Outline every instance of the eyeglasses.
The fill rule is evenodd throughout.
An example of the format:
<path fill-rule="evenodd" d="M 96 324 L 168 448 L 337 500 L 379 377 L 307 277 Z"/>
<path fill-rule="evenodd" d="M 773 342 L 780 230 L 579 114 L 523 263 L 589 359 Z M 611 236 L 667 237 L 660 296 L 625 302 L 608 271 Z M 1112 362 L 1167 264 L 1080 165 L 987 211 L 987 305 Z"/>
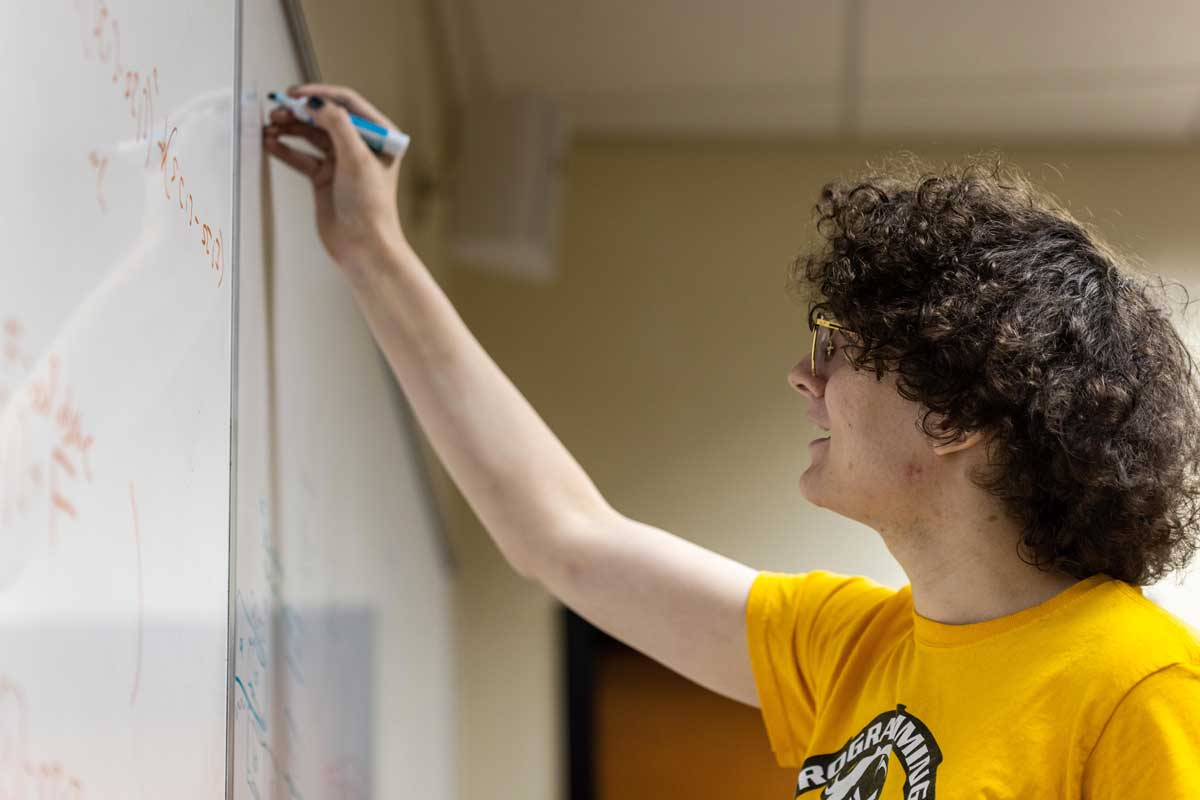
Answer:
<path fill-rule="evenodd" d="M 837 346 L 833 339 L 833 331 L 837 330 L 854 333 L 847 328 L 824 317 L 821 312 L 817 312 L 816 317 L 810 317 L 810 329 L 813 333 L 811 351 L 811 369 L 813 375 L 822 375 L 824 369 L 834 357 L 837 351 Z"/>

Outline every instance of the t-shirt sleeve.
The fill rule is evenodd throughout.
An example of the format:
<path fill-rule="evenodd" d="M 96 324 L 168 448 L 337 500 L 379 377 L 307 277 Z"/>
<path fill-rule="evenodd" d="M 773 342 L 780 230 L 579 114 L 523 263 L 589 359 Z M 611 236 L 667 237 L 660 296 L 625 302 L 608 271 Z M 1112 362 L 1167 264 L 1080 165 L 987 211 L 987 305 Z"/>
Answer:
<path fill-rule="evenodd" d="M 1200 787 L 1200 664 L 1177 663 L 1152 673 L 1131 688 L 1112 713 L 1090 755 L 1084 771 L 1083 796 L 1086 800 L 1126 800 L 1133 798 L 1192 797 Z"/>
<path fill-rule="evenodd" d="M 801 766 L 828 686 L 843 659 L 882 602 L 897 592 L 868 578 L 818 570 L 797 574 L 762 572 L 754 579 L 746 603 L 747 642 L 761 709 L 770 744 L 781 767 Z"/>

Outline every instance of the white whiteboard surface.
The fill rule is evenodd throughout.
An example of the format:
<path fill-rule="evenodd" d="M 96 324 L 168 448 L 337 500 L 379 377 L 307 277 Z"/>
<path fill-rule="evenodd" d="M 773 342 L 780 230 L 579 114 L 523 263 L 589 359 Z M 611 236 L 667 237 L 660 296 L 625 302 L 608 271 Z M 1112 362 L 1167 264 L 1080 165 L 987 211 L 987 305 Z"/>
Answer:
<path fill-rule="evenodd" d="M 393 380 L 342 277 L 319 243 L 310 182 L 264 153 L 260 130 L 272 105 L 266 93 L 303 81 L 299 62 L 279 0 L 246 0 L 243 8 L 240 268 L 237 463 L 237 562 L 234 628 L 235 663 L 233 797 L 242 800 L 274 798 L 414 798 L 446 800 L 454 796 L 454 675 L 452 585 L 441 555 L 437 522 Z"/>
<path fill-rule="evenodd" d="M 224 787 L 232 298 L 229 278 L 233 188 L 234 6 L 142 0 L 50 0 L 10 4 L 0 36 L 0 68 L 9 76 L 21 121 L 5 127 L 0 215 L 7 255 L 0 267 L 0 702 L 0 796 L 19 798 L 219 797 Z"/>
<path fill-rule="evenodd" d="M 309 185 L 279 164 L 266 164 L 259 139 L 266 92 L 301 79 L 279 0 L 190 4 L 177 0 L 50 0 L 14 5 L 0 35 L 0 63 L 12 77 L 16 106 L 32 111 L 38 123 L 7 125 L 1 158 L 10 189 L 0 195 L 0 220 L 8 257 L 0 267 L 0 798 L 449 798 L 453 793 L 453 637 L 449 579 L 438 546 L 437 522 L 396 389 L 346 288 L 316 241 Z"/>

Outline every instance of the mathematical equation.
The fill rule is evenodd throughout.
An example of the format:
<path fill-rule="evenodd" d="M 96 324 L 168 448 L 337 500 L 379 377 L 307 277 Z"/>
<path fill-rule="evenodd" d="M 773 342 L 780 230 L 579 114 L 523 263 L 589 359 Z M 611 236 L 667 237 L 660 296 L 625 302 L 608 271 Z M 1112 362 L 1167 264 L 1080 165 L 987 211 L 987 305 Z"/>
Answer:
<path fill-rule="evenodd" d="M 163 177 L 164 193 L 168 201 L 175 200 L 187 229 L 195 228 L 200 231 L 199 244 L 208 258 L 209 269 L 217 274 L 217 287 L 222 286 L 225 269 L 223 231 L 219 226 L 216 230 L 197 213 L 194 195 L 185 190 L 185 177 L 180 165 L 175 139 L 179 131 L 178 126 L 171 126 L 164 115 L 161 138 L 156 139 L 155 99 L 160 94 L 158 66 L 152 66 L 147 72 L 126 68 L 122 59 L 121 26 L 105 0 L 74 0 L 79 17 L 84 60 L 96 59 L 100 65 L 111 66 L 110 82 L 120 94 L 116 101 L 127 107 L 134 124 L 136 142 L 146 141 L 146 155 L 144 165 L 149 167 L 155 144 L 158 149 L 158 168 Z M 109 157 L 100 155 L 94 150 L 88 154 L 89 163 L 96 171 L 96 196 L 102 212 L 107 211 L 103 188 L 103 180 Z"/>

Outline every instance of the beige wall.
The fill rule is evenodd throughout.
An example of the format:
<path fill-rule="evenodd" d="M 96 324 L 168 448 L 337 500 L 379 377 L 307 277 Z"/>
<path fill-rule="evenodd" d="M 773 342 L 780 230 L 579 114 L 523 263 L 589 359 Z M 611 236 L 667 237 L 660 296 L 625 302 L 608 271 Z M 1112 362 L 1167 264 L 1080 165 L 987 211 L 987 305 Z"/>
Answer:
<path fill-rule="evenodd" d="M 813 234 L 810 212 L 821 183 L 886 152 L 885 146 L 835 147 L 804 144 L 580 142 L 569 155 L 565 242 L 559 279 L 549 287 L 530 287 L 451 266 L 448 291 L 476 336 L 619 510 L 761 569 L 800 570 L 817 567 L 866 574 L 897 588 L 907 580 L 872 530 L 807 504 L 798 493 L 797 481 L 808 462 L 806 442 L 817 434 L 805 421 L 806 402 L 786 384 L 786 372 L 807 350 L 802 311 L 782 291 L 787 264 Z M 460 498 L 454 512 L 463 569 L 460 578 L 462 797 L 549 800 L 565 797 L 560 644 L 554 603 L 538 586 L 514 576 Z M 1189 280 L 1190 291 L 1200 291 L 1200 228 L 1193 223 L 1200 204 L 1200 149 L 1007 149 L 1006 153 L 1088 219 L 1090 211 L 1113 243 L 1137 251 L 1156 270 Z M 920 154 L 949 159 L 976 148 L 965 144 Z"/>
<path fill-rule="evenodd" d="M 435 44 L 431 41 L 427 4 L 422 0 L 302 0 L 301 4 L 324 82 L 352 86 L 413 138 L 404 159 L 399 200 L 409 238 L 426 253 L 431 271 L 440 277 L 444 266 L 434 242 L 442 213 L 440 197 L 418 187 L 438 184 L 446 158 L 446 94 L 441 84 Z"/>

